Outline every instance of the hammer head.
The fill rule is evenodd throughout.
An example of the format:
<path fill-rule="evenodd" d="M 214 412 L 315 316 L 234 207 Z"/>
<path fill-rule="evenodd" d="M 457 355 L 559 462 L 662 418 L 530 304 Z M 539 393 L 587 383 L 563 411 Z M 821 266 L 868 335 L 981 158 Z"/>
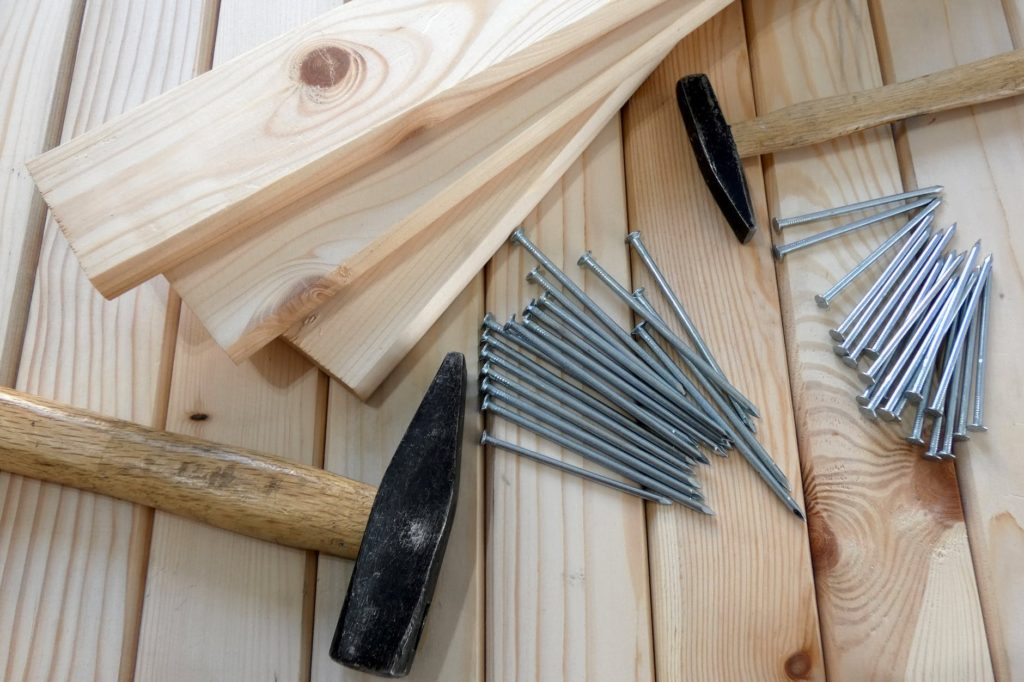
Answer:
<path fill-rule="evenodd" d="M 725 120 L 710 82 L 705 74 L 694 74 L 678 80 L 676 91 L 678 104 L 698 164 L 706 183 L 730 226 L 741 243 L 747 243 L 756 231 L 756 222 L 741 162 L 731 130 Z"/>
<path fill-rule="evenodd" d="M 410 424 L 382 480 L 369 517 L 330 651 L 331 658 L 349 667 L 384 677 L 402 677 L 409 672 L 449 537 L 457 500 L 466 386 L 466 367 L 462 353 L 448 353 Z"/>

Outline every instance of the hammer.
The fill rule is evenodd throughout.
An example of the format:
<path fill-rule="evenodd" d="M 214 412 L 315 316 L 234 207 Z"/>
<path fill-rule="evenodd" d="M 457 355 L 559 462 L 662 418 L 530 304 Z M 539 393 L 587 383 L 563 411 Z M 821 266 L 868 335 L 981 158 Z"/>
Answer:
<path fill-rule="evenodd" d="M 689 75 L 678 81 L 676 91 L 678 103 L 689 138 L 705 181 L 740 243 L 748 242 L 756 230 L 756 221 L 740 159 L 813 144 L 907 118 L 1010 97 L 1024 92 L 1024 50 L 1017 50 L 904 82 L 855 93 L 834 96 L 788 106 L 765 115 L 730 126 L 723 116 L 713 89 L 705 74 Z"/>
<path fill-rule="evenodd" d="M 459 352 L 446 355 L 386 470 L 378 488 L 302 464 L 116 420 L 0 387 L 0 470 L 99 493 L 198 520 L 214 526 L 280 544 L 355 559 L 355 566 L 330 650 L 331 658 L 347 666 L 384 677 L 401 677 L 409 672 L 449 536 L 457 499 L 466 385 L 465 360 Z"/>

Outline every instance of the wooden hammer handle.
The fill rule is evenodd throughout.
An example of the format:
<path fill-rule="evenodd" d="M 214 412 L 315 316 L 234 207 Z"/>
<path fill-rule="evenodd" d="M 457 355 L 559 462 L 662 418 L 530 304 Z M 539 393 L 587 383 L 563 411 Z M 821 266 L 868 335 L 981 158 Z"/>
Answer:
<path fill-rule="evenodd" d="M 788 106 L 760 117 L 730 126 L 740 157 L 748 157 L 818 143 L 884 124 L 915 116 L 1006 98 L 1024 92 L 1024 50 L 1015 50 L 1007 53 L 900 83 L 880 87 L 860 92 L 834 96 Z"/>
<path fill-rule="evenodd" d="M 376 491 L 374 487 L 309 466 L 252 452 L 131 424 L 0 387 L 0 470 L 107 495 L 190 518 L 221 528 L 284 545 L 355 558 Z"/>

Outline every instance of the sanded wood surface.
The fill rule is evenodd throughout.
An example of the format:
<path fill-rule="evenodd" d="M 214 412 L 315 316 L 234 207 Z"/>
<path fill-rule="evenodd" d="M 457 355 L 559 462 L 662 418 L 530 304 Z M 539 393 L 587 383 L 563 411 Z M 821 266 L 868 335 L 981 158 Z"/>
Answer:
<path fill-rule="evenodd" d="M 826 669 L 832 678 L 885 680 L 992 679 L 992 669 L 953 465 L 929 463 L 902 441 L 899 429 L 883 428 L 859 416 L 853 397 L 862 389 L 859 380 L 833 355 L 827 331 L 867 287 L 859 281 L 826 311 L 817 308 L 812 296 L 827 289 L 895 228 L 862 231 L 786 258 L 778 271 L 809 522 Z M 795 102 L 879 86 L 881 79 L 867 2 L 838 3 L 779 0 L 746 4 L 753 77 L 758 109 L 762 114 Z M 896 157 L 890 131 L 878 129 L 813 147 L 776 154 L 765 164 L 769 206 L 774 215 L 788 216 L 890 193 L 901 188 Z M 777 241 L 791 241 L 829 226 L 820 224 L 786 230 Z"/>
<path fill-rule="evenodd" d="M 831 139 L 911 117 L 958 108 L 1014 96 L 1024 91 L 1024 51 L 1007 51 L 972 63 L 924 74 L 918 77 L 858 92 L 840 94 L 791 105 L 759 117 L 731 125 L 738 152 L 743 157 L 768 153 L 825 142 Z"/>
<path fill-rule="evenodd" d="M 727 118 L 749 118 L 754 109 L 741 7 L 735 3 L 681 42 L 630 101 L 623 114 L 630 229 L 638 229 L 731 381 L 759 407 L 758 437 L 799 492 L 801 477 L 778 293 L 768 231 L 760 231 L 749 246 L 739 246 L 708 191 L 688 144 L 674 96 L 675 81 L 684 73 L 708 73 Z M 700 470 L 700 479 L 716 517 L 699 516 L 681 508 L 649 507 L 647 516 L 656 672 L 659 680 L 825 680 L 806 524 L 795 519 L 737 452 Z M 642 287 L 667 320 L 675 319 L 642 263 L 633 256 L 632 285 Z M 767 224 L 760 164 L 753 162 L 745 166 L 761 224 Z"/>
<path fill-rule="evenodd" d="M 487 661 L 489 679 L 652 680 L 654 675 L 643 502 L 507 453 L 488 450 Z M 527 235 L 624 325 L 629 323 L 628 311 L 599 282 L 584 277 L 575 260 L 587 249 L 615 276 L 628 280 L 628 259 L 624 243 L 626 224 L 620 125 L 616 116 L 529 217 L 525 224 Z M 537 264 L 522 249 L 504 246 L 487 267 L 487 308 L 504 321 L 539 293 L 523 277 Z M 581 459 L 502 421 L 489 420 L 488 428 L 494 436 L 580 464 Z"/>
<path fill-rule="evenodd" d="M 117 295 L 174 265 L 271 210 L 285 206 L 380 155 L 417 130 L 440 123 L 565 54 L 601 39 L 616 27 L 667 0 L 465 0 L 435 4 L 414 0 L 360 0 L 328 12 L 184 85 L 175 92 L 74 143 L 52 151 L 30 163 L 32 174 L 93 283 L 107 296 Z"/>
<path fill-rule="evenodd" d="M 988 346 L 987 391 L 985 421 L 990 431 L 972 435 L 970 442 L 958 444 L 957 468 L 974 565 L 977 573 L 989 646 L 998 680 L 1024 680 L 1024 582 L 1015 567 L 1024 563 L 1024 462 L 1020 455 L 1024 424 L 1016 416 L 1024 370 L 1016 358 L 1020 325 L 1019 314 L 1024 296 L 1024 258 L 1019 249 L 1024 202 L 1019 179 L 1024 170 L 1024 102 L 1020 98 L 907 122 L 905 129 L 905 159 L 920 186 L 940 182 L 946 187 L 941 218 L 960 221 L 956 244 L 961 250 L 982 239 L 982 252 L 994 254 L 994 273 Z M 882 1 L 876 3 L 879 40 L 888 79 L 912 78 L 927 70 L 947 68 L 1011 50 L 1013 46 L 1002 4 L 998 0 Z"/>
<path fill-rule="evenodd" d="M 438 680 L 483 680 L 484 657 L 484 459 L 479 443 L 481 419 L 477 410 L 479 400 L 476 389 L 478 329 L 483 312 L 483 276 L 476 277 L 374 395 L 365 404 L 337 382 L 331 382 L 324 467 L 329 470 L 377 485 L 446 352 L 464 352 L 469 379 L 457 508 L 442 567 L 409 680 L 419 682 Z M 353 563 L 321 555 L 318 564 L 312 658 L 312 679 L 317 682 L 378 679 L 342 667 L 328 657 L 329 643 L 333 638 Z"/>
<path fill-rule="evenodd" d="M 156 513 L 136 669 L 137 680 L 303 679 L 308 673 L 315 554 L 279 547 L 163 513 Z M 170 430 L 280 454 L 303 464 L 319 466 L 322 457 L 326 380 L 306 360 L 282 343 L 272 344 L 239 367 L 224 355 L 189 309 L 183 305 L 170 392 L 167 426 Z M 315 1 L 280 3 L 220 0 L 213 60 L 216 65 L 329 9 L 334 3 Z M 309 501 L 321 505 L 328 518 L 341 511 L 314 495 Z"/>
<path fill-rule="evenodd" d="M 632 91 L 619 87 L 624 79 L 638 80 L 658 62 L 648 55 L 663 53 L 679 40 L 679 30 L 671 28 L 680 20 L 710 13 L 725 3 L 702 0 L 684 0 L 665 3 L 606 35 L 603 39 L 551 64 L 438 127 L 421 130 L 366 167 L 360 169 L 186 261 L 166 273 L 173 286 L 231 357 L 242 359 L 301 320 L 343 287 L 360 285 L 358 279 L 463 200 L 486 201 L 488 195 L 475 192 L 567 124 L 616 92 L 609 109 L 621 107 Z M 589 135 L 577 135 L 565 155 L 575 159 L 601 128 L 588 126 Z M 510 216 L 506 232 L 522 219 Z M 559 174 L 551 173 L 548 182 L 553 185 Z"/>
<path fill-rule="evenodd" d="M 0 672 L 11 681 L 38 679 L 113 680 L 131 670 L 152 512 L 121 501 L 0 473 L 0 647 Z M 55 223 L 49 219 L 45 229 L 17 386 L 21 390 L 151 426 L 162 426 L 169 365 L 167 283 L 156 279 L 114 302 L 104 302 L 84 276 Z M 192 76 L 202 53 L 202 2 L 165 2 L 141 3 L 124 0 L 97 0 L 86 6 L 62 136 L 66 140 Z"/>
<path fill-rule="evenodd" d="M 84 1 L 79 0 L 50 0 L 30 3 L 8 2 L 0 6 L 0 63 L 5 64 L 0 75 L 0 165 L 3 175 L 0 181 L 0 301 L 0 385 L 14 384 L 18 366 L 45 216 L 45 208 L 24 165 L 28 160 L 57 143 L 63 121 L 72 56 L 75 52 Z"/>

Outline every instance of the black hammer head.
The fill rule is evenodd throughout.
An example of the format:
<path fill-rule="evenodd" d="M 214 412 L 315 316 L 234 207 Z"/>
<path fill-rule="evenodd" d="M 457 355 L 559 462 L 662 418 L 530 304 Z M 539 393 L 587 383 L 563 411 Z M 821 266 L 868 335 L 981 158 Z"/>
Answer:
<path fill-rule="evenodd" d="M 747 243 L 756 231 L 756 222 L 741 162 L 730 127 L 725 120 L 710 82 L 705 74 L 694 74 L 678 80 L 676 91 L 678 104 L 698 164 L 706 183 L 730 226 L 741 243 Z"/>
<path fill-rule="evenodd" d="M 457 499 L 466 386 L 465 358 L 460 353 L 447 354 L 410 424 L 382 480 L 369 517 L 330 651 L 331 658 L 351 668 L 386 677 L 400 677 L 408 674 L 448 541 Z"/>

